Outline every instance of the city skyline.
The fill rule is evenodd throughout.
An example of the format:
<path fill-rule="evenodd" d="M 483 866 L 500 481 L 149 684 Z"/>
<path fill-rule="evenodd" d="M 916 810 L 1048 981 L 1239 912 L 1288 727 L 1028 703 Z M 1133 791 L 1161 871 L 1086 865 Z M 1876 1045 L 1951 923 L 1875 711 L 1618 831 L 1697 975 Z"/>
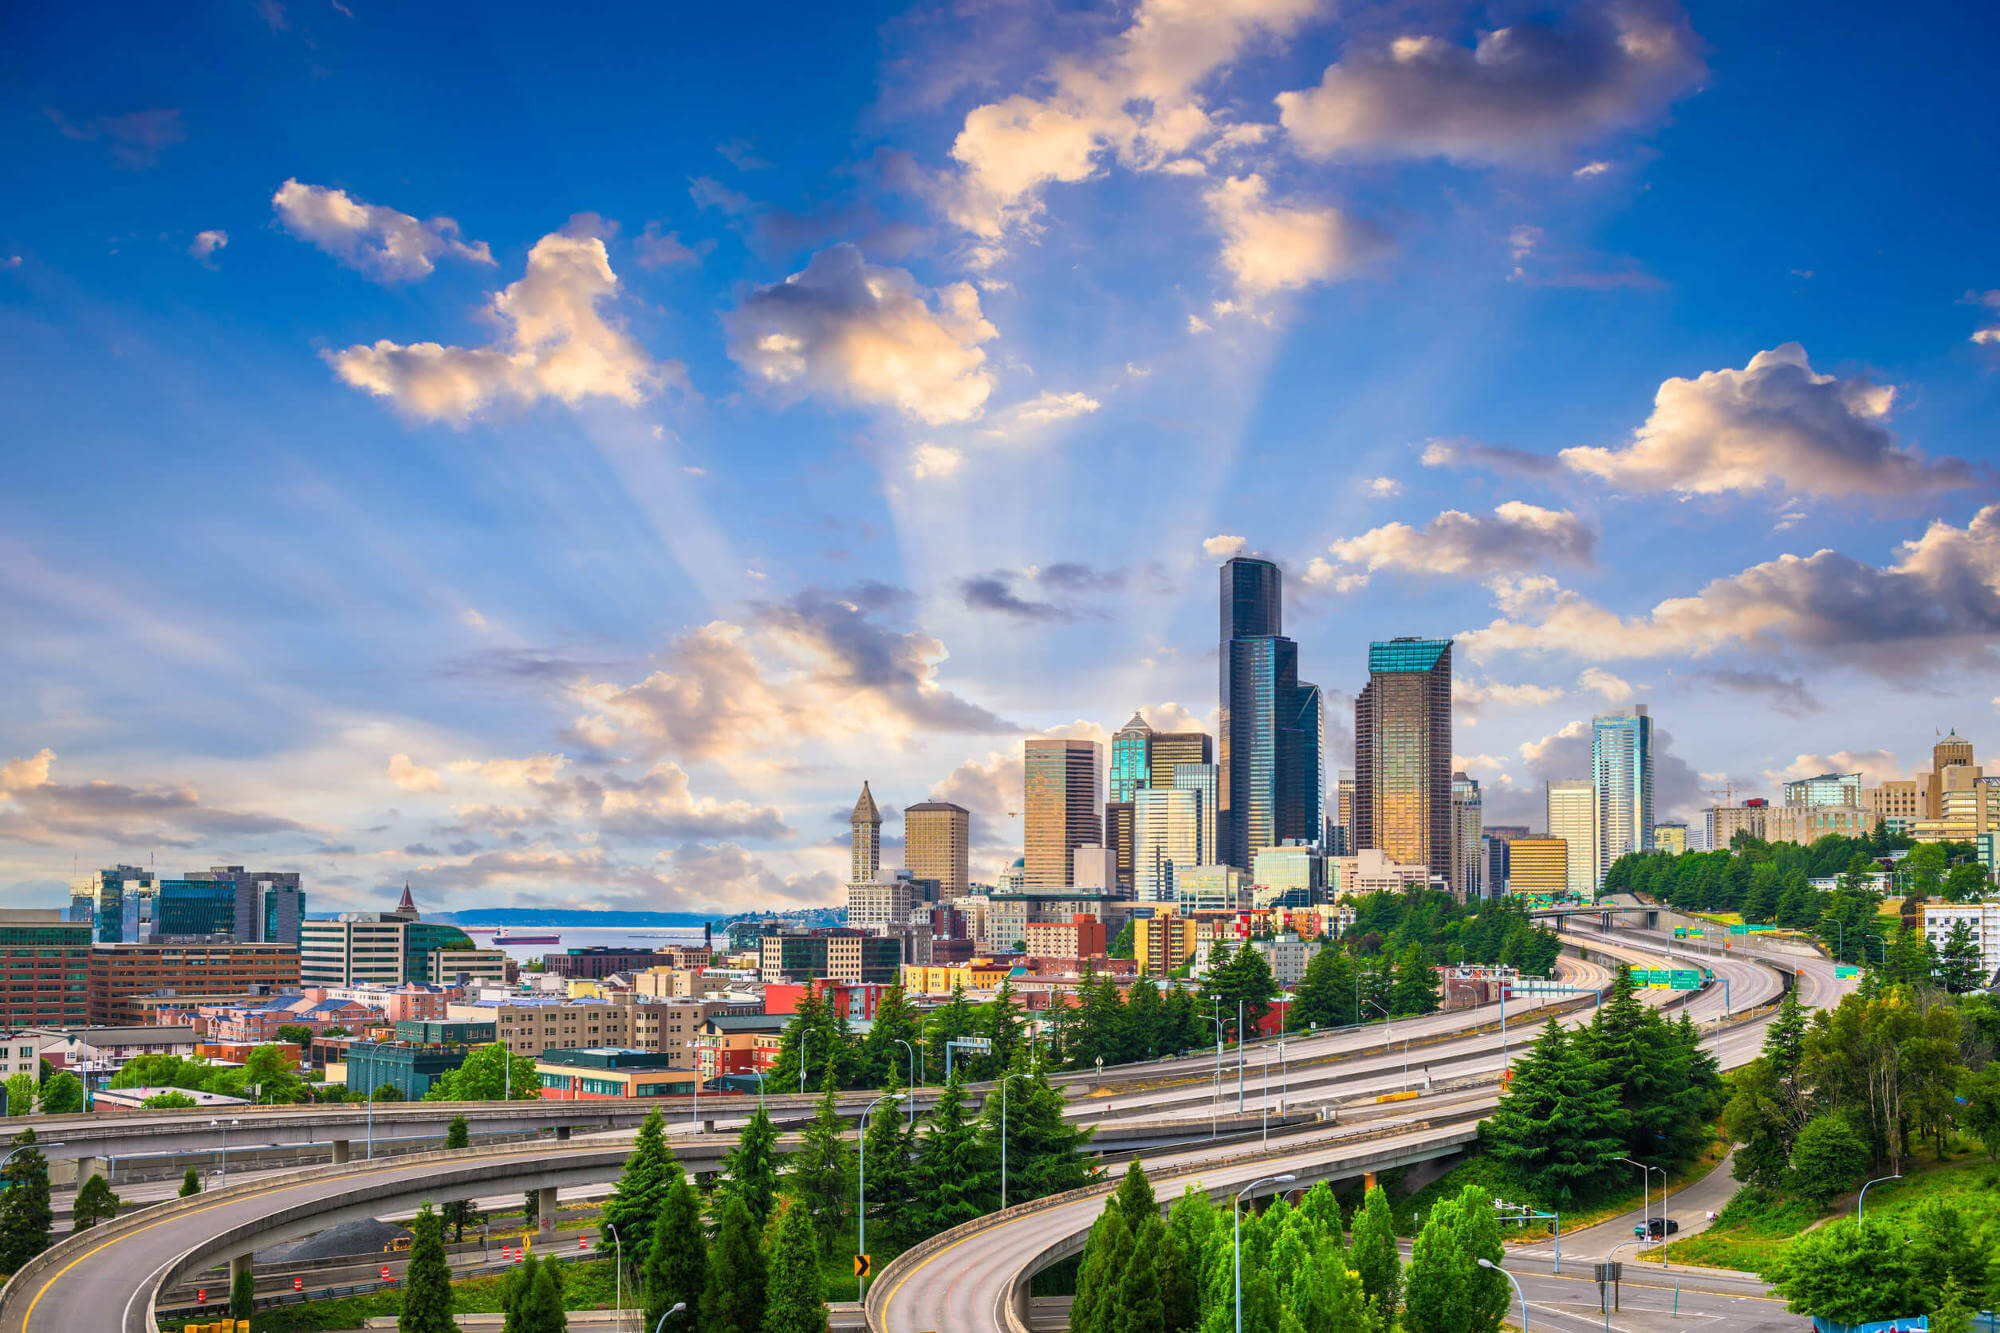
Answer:
<path fill-rule="evenodd" d="M 1478 34 L 1513 16 L 1469 7 L 1422 14 L 1241 0 L 1175 26 L 1147 5 L 1032 20 L 1015 10 L 797 12 L 787 46 L 744 77 L 745 19 L 616 10 L 555 55 L 504 5 L 465 19 L 285 3 L 99 26 L 55 12 L 19 18 L 0 278 L 9 484 L 1 495 L 0 905 L 46 906 L 99 866 L 248 864 L 303 876 L 314 910 L 367 909 L 408 879 L 441 910 L 499 904 L 730 910 L 840 901 L 855 792 L 866 777 L 885 804 L 883 864 L 902 864 L 901 811 L 931 798 L 968 809 L 972 880 L 1020 854 L 1021 745 L 1031 736 L 1098 741 L 1137 707 L 1157 732 L 1217 731 L 1213 569 L 1234 554 L 1269 557 L 1291 582 L 1284 628 L 1325 701 L 1325 779 L 1348 764 L 1368 642 L 1411 632 L 1455 641 L 1452 768 L 1479 782 L 1485 821 L 1541 826 L 1546 783 L 1592 772 L 1592 717 L 1643 700 L 1652 707 L 1656 819 L 1691 820 L 1719 787 L 1777 797 L 1784 780 L 1830 772 L 1913 778 L 1934 733 L 1995 734 L 2000 290 L 1983 203 L 2000 145 L 1939 145 L 1932 128 L 1981 114 L 1988 15 L 1905 31 L 1832 23 L 1804 38 L 1780 15 L 1709 5 L 1579 6 L 1520 28 L 1553 64 L 1474 77 Z M 1896 189 L 1813 210 L 1825 182 L 1892 155 L 1913 164 Z M 1436 67 L 1389 60 L 1403 38 L 1438 44 Z M 1159 90 L 1153 112 L 1099 91 Z M 1765 128 L 1809 124 L 1773 154 Z"/>

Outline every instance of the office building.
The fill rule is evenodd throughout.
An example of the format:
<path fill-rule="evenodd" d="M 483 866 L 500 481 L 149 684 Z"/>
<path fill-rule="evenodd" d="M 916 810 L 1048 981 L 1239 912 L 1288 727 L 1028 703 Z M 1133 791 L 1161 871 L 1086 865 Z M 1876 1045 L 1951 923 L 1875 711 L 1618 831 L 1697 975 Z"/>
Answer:
<path fill-rule="evenodd" d="M 1451 806 L 1453 865 L 1451 876 L 1452 892 L 1462 902 L 1472 901 L 1484 896 L 1482 829 L 1482 798 L 1479 784 L 1464 772 L 1452 773 Z"/>
<path fill-rule="evenodd" d="M 1176 872 L 1203 864 L 1201 792 L 1192 788 L 1148 788 L 1139 791 L 1134 806 L 1134 880 L 1136 897 L 1143 902 L 1173 902 Z"/>
<path fill-rule="evenodd" d="M 1326 859 L 1327 893 L 1329 897 L 1364 896 L 1378 891 L 1403 892 L 1413 888 L 1448 889 L 1444 875 L 1432 872 L 1426 865 L 1398 863 L 1378 849 L 1365 848 L 1347 856 Z"/>
<path fill-rule="evenodd" d="M 59 909 L 0 909 L 0 1031 L 32 1027 L 79 1028 L 88 1022 L 88 991 L 92 925 L 87 921 L 65 921 Z"/>
<path fill-rule="evenodd" d="M 1934 795 L 1928 815 L 1919 819 L 1904 830 L 1921 841 L 1952 841 L 1975 842 L 1979 837 L 2000 827 L 2000 778 L 1986 778 L 1978 765 L 1952 764 L 1933 776 Z"/>
<path fill-rule="evenodd" d="M 399 907 L 391 912 L 347 913 L 331 920 L 309 920 L 301 923 L 301 983 L 308 986 L 349 986 L 367 983 L 391 987 L 431 982 L 436 971 L 430 955 L 442 951 L 466 951 L 464 963 L 476 976 L 504 975 L 504 954 L 497 950 L 478 950 L 466 932 L 454 926 L 418 920 L 407 887 Z"/>
<path fill-rule="evenodd" d="M 1530 830 L 1527 826 L 1499 825 L 1483 827 L 1486 859 L 1486 883 L 1489 896 L 1497 896 L 1506 890 L 1510 871 L 1509 844 L 1512 839 L 1530 837 Z"/>
<path fill-rule="evenodd" d="M 1910 825 L 1927 813 L 1928 782 L 1913 780 L 1889 780 L 1863 790 L 1859 803 L 1872 810 L 1880 822 L 1900 828 Z"/>
<path fill-rule="evenodd" d="M 1026 925 L 1024 939 L 1028 956 L 1073 959 L 1101 957 L 1107 954 L 1108 942 L 1104 925 L 1094 914 L 1078 913 L 1067 922 L 1031 922 Z"/>
<path fill-rule="evenodd" d="M 846 925 L 871 934 L 897 934 L 908 928 L 919 912 L 926 909 L 933 896 L 929 891 L 932 886 L 916 880 L 906 871 L 865 883 L 850 883 L 847 887 L 848 899 Z"/>
<path fill-rule="evenodd" d="M 1294 839 L 1310 841 L 1324 836 L 1324 705 L 1318 686 L 1298 679 L 1296 643 L 1283 636 L 1281 573 L 1271 561 L 1239 557 L 1222 565 L 1220 615 L 1217 862 L 1247 869 L 1258 850 Z"/>
<path fill-rule="evenodd" d="M 1353 830 L 1353 802 L 1356 772 L 1352 769 L 1340 769 L 1336 779 L 1335 811 L 1331 819 L 1326 852 L 1330 855 L 1347 855 L 1354 851 Z"/>
<path fill-rule="evenodd" d="M 851 841 L 851 858 L 849 883 L 864 883 L 876 880 L 880 867 L 880 832 L 882 819 L 867 782 L 865 781 L 850 818 Z"/>
<path fill-rule="evenodd" d="M 809 931 L 787 931 L 763 937 L 760 943 L 760 979 L 766 982 L 793 982 L 822 978 L 861 983 L 894 983 L 904 962 L 904 937 L 892 935 L 874 936 L 848 927 Z"/>
<path fill-rule="evenodd" d="M 1139 974 L 1157 978 L 1165 977 L 1192 959 L 1200 938 L 1197 922 L 1170 912 L 1134 920 L 1135 958 Z"/>
<path fill-rule="evenodd" d="M 138 1004 L 142 998 L 172 997 L 187 1002 L 298 988 L 301 982 L 300 957 L 297 947 L 274 943 L 227 944 L 120 943 L 94 946 L 88 954 L 88 1016 L 91 1023 L 130 1025 L 146 1022 L 146 1012 Z"/>
<path fill-rule="evenodd" d="M 1249 947 L 1263 955 L 1278 987 L 1287 989 L 1297 986 L 1303 978 L 1306 969 L 1322 948 L 1318 940 L 1304 940 L 1294 933 L 1280 933 L 1267 940 L 1252 941 Z"/>
<path fill-rule="evenodd" d="M 1036 738 L 1024 742 L 1024 885 L 1030 889 L 1072 886 L 1074 849 L 1085 844 L 1103 845 L 1102 814 L 1102 747 L 1094 741 Z"/>
<path fill-rule="evenodd" d="M 1827 773 L 1811 777 L 1787 781 L 1783 788 L 1783 803 L 1789 807 L 1828 806 L 1856 806 L 1862 803 L 1863 779 L 1860 773 Z"/>
<path fill-rule="evenodd" d="M 1072 855 L 1073 887 L 1082 892 L 1090 892 L 1115 897 L 1123 893 L 1118 884 L 1117 854 L 1115 848 L 1091 844 L 1085 844 L 1074 849 Z"/>
<path fill-rule="evenodd" d="M 1973 942 L 1979 946 L 1981 953 L 1980 984 L 1991 985 L 2000 971 L 2000 900 L 1974 903 L 1948 903 L 1926 902 L 1922 908 L 1925 937 L 1935 950 L 1941 953 L 1957 924 L 1963 922 L 1968 928 Z"/>
<path fill-rule="evenodd" d="M 931 800 L 911 805 L 904 810 L 905 864 L 916 879 L 936 881 L 939 899 L 947 903 L 963 896 L 969 891 L 969 810 L 952 802 Z"/>
<path fill-rule="evenodd" d="M 1597 789 L 1594 780 L 1586 779 L 1549 780 L 1545 786 L 1548 835 L 1562 840 L 1567 848 L 1566 860 L 1568 893 L 1587 899 L 1594 898 L 1598 877 Z M 1510 861 L 1516 852 L 1510 851 Z"/>
<path fill-rule="evenodd" d="M 1131 802 L 1108 802 L 1104 808 L 1104 836 L 1113 854 L 1119 892 L 1130 897 L 1135 891 L 1136 806 Z"/>
<path fill-rule="evenodd" d="M 1137 791 L 1151 785 L 1150 744 L 1153 733 L 1141 714 L 1136 711 L 1131 719 L 1112 736 L 1109 799 L 1110 803 L 1131 803 Z"/>
<path fill-rule="evenodd" d="M 1686 853 L 1689 849 L 1688 826 L 1684 823 L 1664 823 L 1654 825 L 1654 837 L 1653 850 L 1669 855 L 1676 856 Z"/>
<path fill-rule="evenodd" d="M 1738 805 L 1714 807 L 1704 811 L 1704 835 L 1708 850 L 1727 850 L 1738 833 L 1762 841 L 1765 835 L 1765 821 L 1769 806 L 1763 798 L 1750 798 Z"/>
<path fill-rule="evenodd" d="M 1451 810 L 1452 715 L 1451 710 L 1451 641 L 1407 637 L 1370 644 L 1369 680 L 1357 698 L 1352 838 L 1356 850 L 1378 850 L 1399 863 L 1426 866 L 1431 873 L 1450 883 L 1455 860 Z"/>
<path fill-rule="evenodd" d="M 1935 818 L 1941 815 L 1943 793 L 1946 786 L 1945 775 L 1952 767 L 1969 768 L 1976 764 L 1972 742 L 1958 735 L 1954 729 L 1934 744 L 1932 770 L 1922 778 L 1925 784 L 1926 806 L 1920 817 Z"/>
<path fill-rule="evenodd" d="M 1610 866 L 1622 856 L 1651 851 L 1654 816 L 1654 763 L 1651 719 L 1644 704 L 1593 717 L 1593 773 L 1597 803 L 1597 857 L 1593 893 Z"/>
<path fill-rule="evenodd" d="M 1813 804 L 1765 807 L 1762 834 L 1765 841 L 1809 845 L 1824 836 L 1858 837 L 1873 833 L 1878 818 L 1872 810 L 1853 804 Z"/>
<path fill-rule="evenodd" d="M 1511 895 L 1553 899 L 1573 890 L 1568 860 L 1570 849 L 1566 840 L 1557 836 L 1539 837 L 1527 836 L 1508 840 L 1506 844 L 1509 869 L 1507 892 Z"/>
<path fill-rule="evenodd" d="M 346 1047 L 345 1078 L 347 1087 L 357 1093 L 367 1093 L 383 1087 L 393 1087 L 403 1101 L 420 1101 L 440 1077 L 460 1067 L 473 1049 L 466 1045 L 423 1046 L 400 1043 L 383 1043 L 356 1041 Z"/>
<path fill-rule="evenodd" d="M 91 922 L 94 943 L 146 943 L 163 940 L 288 944 L 297 949 L 305 902 L 298 873 L 251 872 L 240 866 L 218 866 L 168 879 L 134 866 L 120 865 L 71 882 L 71 920 Z"/>
<path fill-rule="evenodd" d="M 1232 911 L 1242 911 L 1252 905 L 1247 873 L 1235 867 L 1223 865 L 1201 865 L 1177 868 L 1174 884 L 1176 905 L 1181 913 Z"/>
<path fill-rule="evenodd" d="M 1254 860 L 1252 871 L 1253 906 L 1306 907 L 1322 901 L 1326 894 L 1326 860 L 1315 847 L 1304 843 L 1292 843 L 1259 851 Z"/>
<path fill-rule="evenodd" d="M 535 1071 L 543 1100 L 560 1101 L 597 1100 L 628 1100 L 688 1095 L 694 1091 L 698 1075 L 686 1069 L 676 1069 L 667 1053 L 605 1046 L 547 1050 L 536 1059 Z"/>
<path fill-rule="evenodd" d="M 1197 863 L 1220 863 L 1219 832 L 1220 766 L 1208 763 L 1181 763 L 1175 765 L 1171 785 L 1175 789 L 1195 792 L 1199 798 Z"/>
<path fill-rule="evenodd" d="M 1210 765 L 1215 763 L 1213 740 L 1207 732 L 1153 732 L 1149 744 L 1149 769 L 1147 785 L 1158 787 L 1173 786 L 1176 768 L 1182 764 Z"/>

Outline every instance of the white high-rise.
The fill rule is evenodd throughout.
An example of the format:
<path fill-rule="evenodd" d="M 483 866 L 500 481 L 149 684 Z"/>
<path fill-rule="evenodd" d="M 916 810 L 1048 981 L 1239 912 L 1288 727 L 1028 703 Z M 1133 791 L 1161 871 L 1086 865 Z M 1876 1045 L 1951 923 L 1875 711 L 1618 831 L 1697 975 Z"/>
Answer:
<path fill-rule="evenodd" d="M 1134 881 L 1137 900 L 1148 902 L 1175 901 L 1176 869 L 1190 869 L 1201 863 L 1201 794 L 1192 788 L 1144 788 L 1134 793 Z"/>
<path fill-rule="evenodd" d="M 1654 817 L 1654 783 L 1651 721 L 1644 704 L 1593 717 L 1593 780 L 1596 791 L 1597 850 L 1593 888 L 1601 884 L 1611 864 L 1626 854 L 1651 852 Z"/>
<path fill-rule="evenodd" d="M 1597 790 L 1593 779 L 1550 780 L 1546 787 L 1548 833 L 1552 837 L 1562 839 L 1567 845 L 1567 886 L 1570 893 L 1593 898 L 1598 880 Z"/>

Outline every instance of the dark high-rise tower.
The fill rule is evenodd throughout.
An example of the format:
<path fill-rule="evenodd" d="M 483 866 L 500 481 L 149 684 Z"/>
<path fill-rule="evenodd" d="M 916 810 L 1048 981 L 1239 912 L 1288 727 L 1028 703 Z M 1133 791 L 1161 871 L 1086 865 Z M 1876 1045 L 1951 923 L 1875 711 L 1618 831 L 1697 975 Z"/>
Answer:
<path fill-rule="evenodd" d="M 1267 560 L 1237 557 L 1222 565 L 1220 603 L 1217 862 L 1248 869 L 1257 850 L 1293 839 L 1317 842 L 1323 837 L 1323 711 L 1318 687 L 1298 680 L 1296 643 L 1282 636 L 1282 577 L 1278 566 Z"/>
<path fill-rule="evenodd" d="M 1377 848 L 1399 863 L 1424 866 L 1448 882 L 1453 868 L 1452 810 L 1451 641 L 1408 637 L 1370 644 L 1370 679 L 1356 700 L 1355 749 L 1356 768 L 1352 806 L 1354 848 Z"/>

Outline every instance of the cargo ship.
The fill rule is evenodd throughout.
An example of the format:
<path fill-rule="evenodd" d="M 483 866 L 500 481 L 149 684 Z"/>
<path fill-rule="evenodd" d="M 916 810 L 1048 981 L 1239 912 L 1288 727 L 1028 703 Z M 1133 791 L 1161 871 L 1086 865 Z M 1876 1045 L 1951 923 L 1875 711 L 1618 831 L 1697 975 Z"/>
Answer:
<path fill-rule="evenodd" d="M 496 929 L 492 937 L 492 943 L 497 946 L 516 945 L 552 945 L 560 943 L 560 935 L 555 933 L 541 933 L 530 931 L 515 931 L 503 926 Z"/>

